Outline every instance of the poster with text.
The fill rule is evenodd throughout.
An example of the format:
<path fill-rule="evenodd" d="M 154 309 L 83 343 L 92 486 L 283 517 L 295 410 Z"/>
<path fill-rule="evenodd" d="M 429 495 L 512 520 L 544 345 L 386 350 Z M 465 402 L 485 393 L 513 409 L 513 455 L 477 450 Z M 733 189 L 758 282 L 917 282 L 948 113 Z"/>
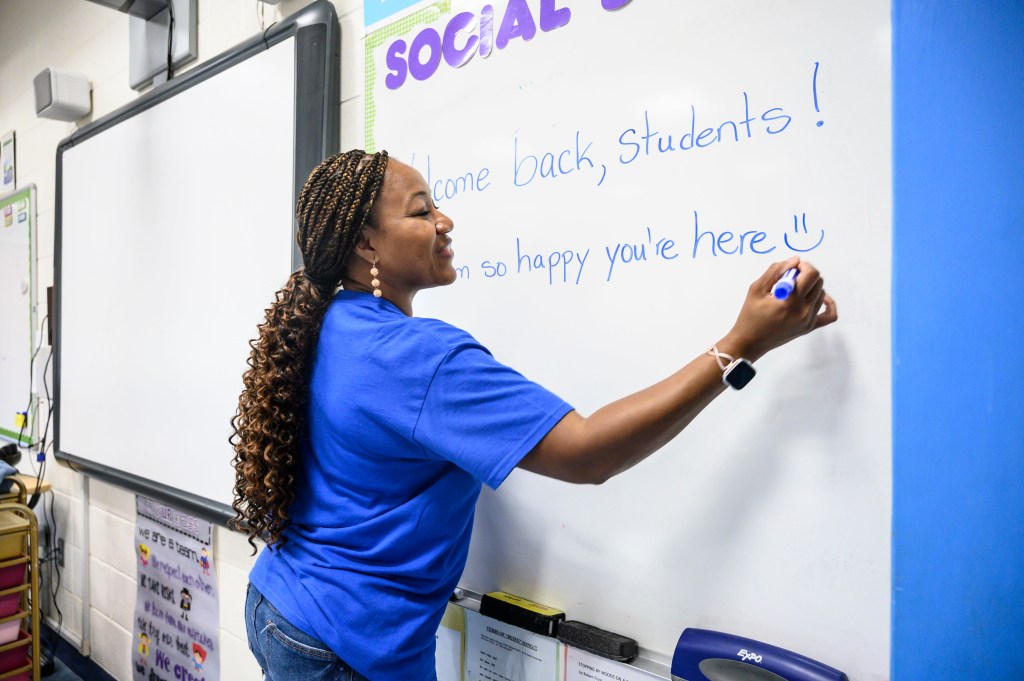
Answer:
<path fill-rule="evenodd" d="M 524 629 L 484 616 L 472 611 L 466 611 L 466 640 L 465 681 L 559 681 L 563 678 L 561 673 L 559 643 L 557 639 L 530 632 Z"/>
<path fill-rule="evenodd" d="M 138 563 L 138 578 L 132 651 L 133 681 L 219 681 L 219 604 L 212 555 L 212 524 L 138 495 L 135 546 Z"/>
<path fill-rule="evenodd" d="M 0 196 L 15 190 L 16 186 L 15 143 L 15 134 L 13 130 L 0 137 Z"/>
<path fill-rule="evenodd" d="M 565 666 L 566 672 L 565 681 L 656 681 L 665 678 L 652 672 L 645 671 L 636 667 L 604 658 L 582 650 L 565 646 L 566 662 Z"/>

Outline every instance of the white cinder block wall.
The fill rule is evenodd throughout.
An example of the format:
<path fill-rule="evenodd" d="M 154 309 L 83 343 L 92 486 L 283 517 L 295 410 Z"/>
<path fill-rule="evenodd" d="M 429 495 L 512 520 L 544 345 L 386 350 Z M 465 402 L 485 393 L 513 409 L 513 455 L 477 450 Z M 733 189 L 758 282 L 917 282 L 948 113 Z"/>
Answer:
<path fill-rule="evenodd" d="M 45 306 L 45 289 L 53 284 L 53 258 L 55 190 L 55 152 L 58 143 L 79 127 L 99 118 L 139 96 L 128 85 L 128 16 L 85 0 L 0 0 L 0 134 L 15 129 L 17 146 L 17 178 L 19 188 L 33 183 L 37 186 L 38 208 L 37 288 L 41 304 Z M 57 600 L 63 615 L 63 635 L 77 646 L 84 640 L 93 659 L 118 680 L 131 680 L 132 625 L 137 576 L 133 543 L 135 510 L 133 493 L 82 476 L 51 461 L 47 475 L 53 486 L 57 536 L 65 540 L 65 566 Z M 230 681 L 260 678 L 259 670 L 247 648 L 242 614 L 247 574 L 254 560 L 243 536 L 216 527 L 214 556 L 220 596 L 221 678 Z M 266 26 L 308 4 L 308 0 L 287 0 L 275 6 L 252 0 L 198 0 L 198 60 L 180 70 L 179 74 L 260 32 L 260 12 Z M 341 26 L 341 134 L 342 148 L 363 146 L 363 103 L 362 0 L 334 0 Z M 31 78 L 47 66 L 84 72 L 92 82 L 93 113 L 76 124 L 36 118 Z M 96 305 L 116 304 L 116 294 Z M 51 621 L 56 611 L 48 605 L 47 616 Z M 29 472 L 29 463 L 23 463 L 23 472 Z"/>

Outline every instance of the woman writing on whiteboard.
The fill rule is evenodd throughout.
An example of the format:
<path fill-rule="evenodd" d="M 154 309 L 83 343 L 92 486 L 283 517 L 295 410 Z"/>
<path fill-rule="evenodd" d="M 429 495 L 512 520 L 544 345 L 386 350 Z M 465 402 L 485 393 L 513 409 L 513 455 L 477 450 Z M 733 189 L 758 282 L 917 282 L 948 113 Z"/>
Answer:
<path fill-rule="evenodd" d="M 250 647 L 269 680 L 354 678 L 416 680 L 434 678 L 434 634 L 466 562 L 475 504 L 483 482 L 496 489 L 515 467 L 570 482 L 598 484 L 640 462 L 675 436 L 725 388 L 722 368 L 738 357 L 753 361 L 789 340 L 837 320 L 836 308 L 815 268 L 801 262 L 794 292 L 783 302 L 770 295 L 772 286 L 798 259 L 773 264 L 751 285 L 734 327 L 714 345 L 719 356 L 702 355 L 658 384 L 613 402 L 585 418 L 556 396 L 497 361 L 467 333 L 438 320 L 413 317 L 412 301 L 419 290 L 454 283 L 452 220 L 434 206 L 426 182 L 416 170 L 382 153 L 351 151 L 331 157 L 314 170 L 297 200 L 298 241 L 305 263 L 278 292 L 252 345 L 239 408 L 233 421 L 236 477 L 234 509 L 252 539 L 262 536 L 268 543 L 252 570 L 246 612 Z"/>

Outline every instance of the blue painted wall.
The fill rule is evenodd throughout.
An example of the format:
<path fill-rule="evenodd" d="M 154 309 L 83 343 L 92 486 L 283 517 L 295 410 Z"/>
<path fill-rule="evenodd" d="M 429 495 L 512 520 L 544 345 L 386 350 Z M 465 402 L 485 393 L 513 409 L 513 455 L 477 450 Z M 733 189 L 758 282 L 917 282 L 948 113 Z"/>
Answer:
<path fill-rule="evenodd" d="M 893 367 L 894 491 L 892 681 L 964 680 L 1007 681 L 1024 679 L 1024 199 L 1024 3 L 1020 0 L 894 1 L 894 363 Z"/>

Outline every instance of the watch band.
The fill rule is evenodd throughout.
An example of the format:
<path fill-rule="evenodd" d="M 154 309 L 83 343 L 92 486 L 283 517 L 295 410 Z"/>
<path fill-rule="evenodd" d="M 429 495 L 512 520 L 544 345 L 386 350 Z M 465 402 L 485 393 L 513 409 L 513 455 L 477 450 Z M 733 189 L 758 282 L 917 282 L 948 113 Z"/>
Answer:
<path fill-rule="evenodd" d="M 723 360 L 723 358 L 730 363 L 736 360 L 734 357 L 728 354 L 720 352 L 715 343 L 706 353 L 706 354 L 714 357 L 720 369 L 724 372 L 727 368 L 727 364 Z"/>

